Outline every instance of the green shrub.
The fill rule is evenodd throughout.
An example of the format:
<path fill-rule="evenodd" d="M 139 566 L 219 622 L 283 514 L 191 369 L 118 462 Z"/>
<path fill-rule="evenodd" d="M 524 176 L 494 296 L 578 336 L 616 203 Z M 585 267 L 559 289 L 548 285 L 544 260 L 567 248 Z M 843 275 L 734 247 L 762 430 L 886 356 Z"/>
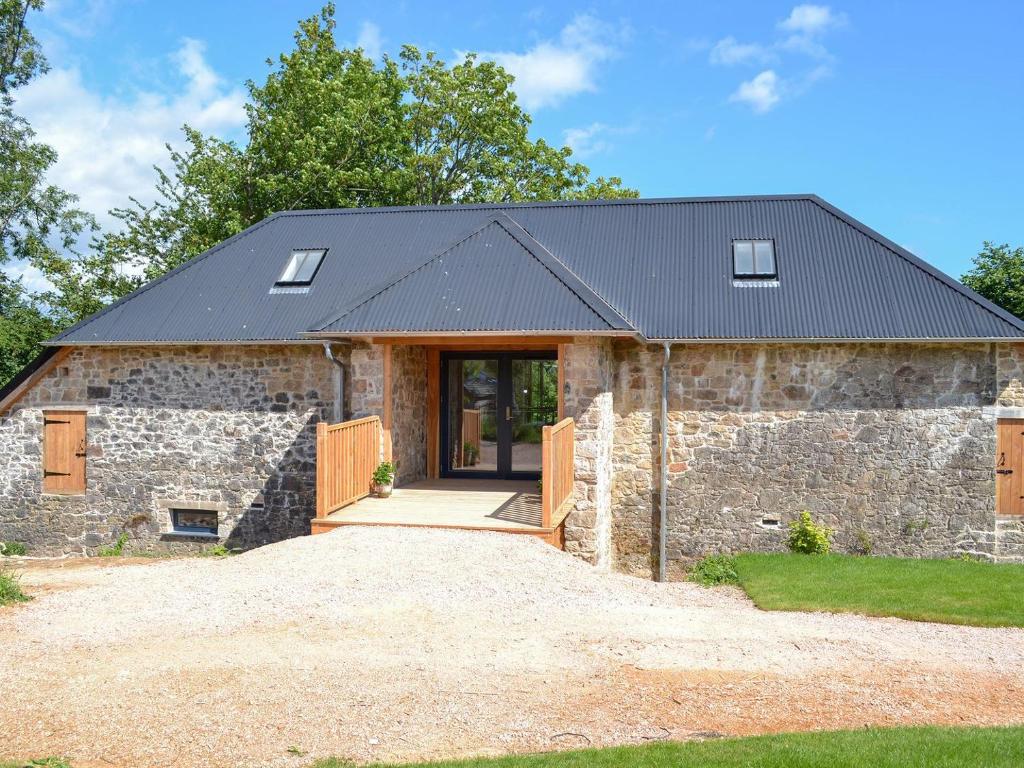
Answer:
<path fill-rule="evenodd" d="M 118 538 L 116 542 L 113 546 L 109 546 L 101 547 L 98 551 L 98 556 L 103 557 L 118 557 L 123 554 L 123 550 L 129 538 L 128 532 L 123 532 Z"/>
<path fill-rule="evenodd" d="M 859 555 L 866 556 L 870 555 L 873 549 L 873 543 L 868 533 L 863 529 L 857 529 L 854 533 L 855 542 L 853 548 L 853 553 Z"/>
<path fill-rule="evenodd" d="M 530 423 L 520 425 L 515 429 L 513 439 L 516 443 L 540 444 L 542 441 L 542 425 Z"/>
<path fill-rule="evenodd" d="M 394 479 L 396 469 L 394 464 L 389 461 L 383 461 L 377 467 L 372 476 L 372 482 L 376 485 L 388 485 L 392 483 Z"/>
<path fill-rule="evenodd" d="M 0 569 L 0 606 L 4 606 L 16 602 L 24 602 L 32 599 L 22 591 L 18 575 L 8 569 Z"/>
<path fill-rule="evenodd" d="M 713 586 L 725 584 L 737 584 L 739 580 L 734 558 L 728 555 L 707 555 L 697 562 L 688 572 L 688 579 L 704 586 Z"/>
<path fill-rule="evenodd" d="M 964 562 L 985 562 L 984 558 L 977 555 L 966 552 L 962 552 L 950 558 L 952 560 Z"/>
<path fill-rule="evenodd" d="M 22 556 L 26 554 L 27 550 L 24 544 L 14 541 L 9 541 L 7 542 L 0 542 L 0 555 L 7 556 Z"/>
<path fill-rule="evenodd" d="M 205 557 L 223 558 L 233 555 L 232 551 L 222 544 L 217 544 L 202 550 L 198 556 Z"/>
<path fill-rule="evenodd" d="M 904 526 L 903 530 L 905 535 L 911 535 L 918 532 L 925 532 L 929 526 L 928 520 L 925 518 L 920 518 L 922 519 L 908 521 Z"/>
<path fill-rule="evenodd" d="M 827 554 L 830 549 L 830 538 L 834 531 L 827 526 L 816 524 L 811 517 L 810 511 L 802 511 L 798 520 L 790 521 L 789 526 L 790 533 L 787 544 L 791 552 L 803 554 Z"/>

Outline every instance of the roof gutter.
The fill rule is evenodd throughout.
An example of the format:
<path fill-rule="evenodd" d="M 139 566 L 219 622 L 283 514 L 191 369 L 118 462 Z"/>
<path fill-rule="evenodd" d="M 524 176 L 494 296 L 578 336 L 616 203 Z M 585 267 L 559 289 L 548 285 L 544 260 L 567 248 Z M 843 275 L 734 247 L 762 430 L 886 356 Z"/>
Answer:
<path fill-rule="evenodd" d="M 494 337 L 498 338 L 509 337 L 528 339 L 532 336 L 585 336 L 633 338 L 642 343 L 646 341 L 642 335 L 633 330 L 603 330 L 599 331 L 583 330 L 563 330 L 551 329 L 547 330 L 484 331 L 433 331 L 429 330 L 405 331 L 306 331 L 299 334 L 302 338 L 313 339 L 357 339 L 376 338 L 431 337 L 456 339 L 466 337 Z"/>
<path fill-rule="evenodd" d="M 704 344 L 830 344 L 871 343 L 875 344 L 902 343 L 956 344 L 971 343 L 1019 343 L 1024 342 L 1024 335 L 1018 337 L 1014 336 L 988 337 L 827 337 L 730 337 L 708 338 L 675 338 L 671 339 L 653 338 L 646 340 L 652 344 L 685 344 L 689 345 Z"/>

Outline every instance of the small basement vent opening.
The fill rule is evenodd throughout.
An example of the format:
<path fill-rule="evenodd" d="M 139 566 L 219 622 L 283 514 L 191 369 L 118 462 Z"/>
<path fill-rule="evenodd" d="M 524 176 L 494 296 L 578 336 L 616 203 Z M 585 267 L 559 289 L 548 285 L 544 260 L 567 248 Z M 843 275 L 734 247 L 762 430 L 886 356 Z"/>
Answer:
<path fill-rule="evenodd" d="M 175 535 L 185 536 L 218 537 L 219 516 L 217 510 L 189 509 L 183 509 L 173 508 L 169 510 L 171 527 L 169 532 Z"/>
<path fill-rule="evenodd" d="M 781 528 L 781 521 L 778 516 L 769 515 L 761 517 L 760 526 L 768 528 Z"/>

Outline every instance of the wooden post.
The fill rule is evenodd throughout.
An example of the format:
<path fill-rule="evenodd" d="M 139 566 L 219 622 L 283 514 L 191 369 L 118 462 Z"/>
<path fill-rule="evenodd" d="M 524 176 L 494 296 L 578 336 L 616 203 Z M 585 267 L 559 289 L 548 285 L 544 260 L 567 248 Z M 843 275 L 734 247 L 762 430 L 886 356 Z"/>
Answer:
<path fill-rule="evenodd" d="M 392 344 L 384 344 L 383 349 L 383 390 L 382 394 L 383 400 L 382 406 L 383 410 L 382 420 L 383 440 L 383 461 L 392 461 L 393 456 L 392 435 Z"/>
<path fill-rule="evenodd" d="M 560 421 L 565 418 L 565 364 L 566 360 L 567 344 L 559 344 L 557 349 L 557 419 Z"/>
<path fill-rule="evenodd" d="M 440 351 L 435 348 L 428 348 L 426 353 L 427 365 L 427 402 L 426 425 L 426 475 L 428 479 L 435 479 L 439 477 L 440 464 L 439 459 L 440 415 Z"/>
<path fill-rule="evenodd" d="M 551 426 L 543 426 L 542 431 L 542 475 L 541 479 L 542 511 L 542 527 L 547 528 L 551 526 L 553 495 L 553 480 L 551 432 Z"/>
<path fill-rule="evenodd" d="M 327 467 L 326 468 L 327 458 L 325 454 L 327 424 L 320 420 L 316 426 L 316 518 L 320 519 L 326 517 L 326 493 L 325 482 Z"/>

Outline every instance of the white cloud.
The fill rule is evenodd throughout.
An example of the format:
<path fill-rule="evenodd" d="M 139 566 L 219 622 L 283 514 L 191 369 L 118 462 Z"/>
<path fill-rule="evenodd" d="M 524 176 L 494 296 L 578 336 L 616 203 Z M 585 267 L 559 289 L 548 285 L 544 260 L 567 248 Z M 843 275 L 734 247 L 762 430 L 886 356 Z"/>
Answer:
<path fill-rule="evenodd" d="M 44 7 L 42 12 L 62 33 L 79 38 L 91 37 L 101 27 L 108 23 L 113 15 L 117 0 L 49 0 Z"/>
<path fill-rule="evenodd" d="M 19 262 L 6 265 L 3 270 L 13 278 L 21 280 L 25 289 L 29 293 L 42 293 L 50 290 L 54 287 L 39 269 L 26 262 Z"/>
<path fill-rule="evenodd" d="M 709 63 L 726 65 L 749 64 L 772 65 L 771 69 L 765 69 L 751 79 L 740 83 L 728 100 L 750 106 L 755 112 L 764 113 L 774 108 L 783 97 L 792 98 L 804 92 L 814 84 L 831 74 L 833 58 L 821 40 L 827 31 L 845 24 L 847 20 L 846 14 L 834 12 L 829 6 L 806 4 L 794 6 L 788 16 L 777 24 L 777 29 L 786 35 L 777 35 L 775 40 L 769 43 L 741 43 L 731 36 L 724 37 L 710 49 Z M 806 58 L 817 59 L 820 63 L 808 72 L 781 77 L 775 69 L 792 63 L 794 56 L 805 57 L 803 66 L 807 66 Z"/>
<path fill-rule="evenodd" d="M 376 60 L 380 58 L 383 52 L 383 40 L 380 29 L 377 25 L 369 21 L 365 21 L 361 23 L 359 34 L 355 43 L 356 47 L 363 49 L 365 55 L 371 59 Z"/>
<path fill-rule="evenodd" d="M 611 145 L 603 136 L 607 135 L 609 128 L 604 124 L 597 121 L 584 128 L 571 128 L 564 131 L 564 142 L 579 158 L 585 158 L 606 151 Z"/>
<path fill-rule="evenodd" d="M 637 133 L 641 128 L 641 124 L 635 121 L 627 124 L 611 125 L 600 122 L 594 122 L 587 126 L 567 129 L 563 131 L 563 138 L 565 145 L 572 149 L 574 154 L 582 159 L 606 152 L 612 149 L 614 145 L 613 141 L 614 137 Z"/>
<path fill-rule="evenodd" d="M 111 207 L 126 205 L 131 195 L 145 202 L 152 199 L 155 177 L 152 166 L 167 164 L 166 143 L 181 144 L 181 126 L 186 123 L 205 132 L 230 133 L 245 124 L 245 94 L 240 88 L 227 86 L 205 60 L 203 43 L 188 38 L 169 58 L 180 85 L 161 91 L 153 89 L 128 91 L 126 95 L 109 96 L 89 87 L 76 67 L 55 68 L 18 92 L 17 109 L 32 123 L 39 140 L 56 148 L 60 158 L 49 174 L 49 181 L 79 195 L 82 207 L 96 215 L 102 226 L 114 223 L 107 213 Z"/>
<path fill-rule="evenodd" d="M 599 64 L 617 57 L 629 34 L 628 29 L 618 29 L 592 16 L 584 14 L 575 17 L 572 22 L 562 29 L 557 40 L 545 40 L 523 53 L 504 51 L 480 52 L 481 58 L 492 60 L 501 65 L 515 77 L 514 89 L 521 104 L 531 110 L 559 104 L 566 98 L 577 94 L 596 91 L 595 75 Z"/>
<path fill-rule="evenodd" d="M 778 25 L 782 30 L 803 35 L 814 36 L 830 28 L 840 26 L 846 23 L 846 18 L 845 14 L 833 12 L 829 6 L 803 4 L 794 7 L 789 16 Z"/>
<path fill-rule="evenodd" d="M 789 16 L 778 24 L 778 28 L 791 34 L 776 45 L 781 49 L 825 60 L 830 57 L 829 52 L 819 39 L 828 30 L 845 25 L 847 18 L 845 14 L 835 12 L 827 6 L 805 4 L 794 7 Z"/>
<path fill-rule="evenodd" d="M 764 113 L 772 109 L 780 101 L 782 84 L 777 74 L 772 70 L 765 70 L 760 73 L 750 80 L 741 83 L 737 89 L 730 97 L 729 101 L 747 104 L 757 113 Z"/>
<path fill-rule="evenodd" d="M 735 37 L 729 36 L 718 41 L 711 49 L 709 59 L 712 64 L 731 65 L 744 63 L 750 61 L 764 61 L 773 57 L 771 51 L 761 44 L 753 43 L 739 43 Z"/>

